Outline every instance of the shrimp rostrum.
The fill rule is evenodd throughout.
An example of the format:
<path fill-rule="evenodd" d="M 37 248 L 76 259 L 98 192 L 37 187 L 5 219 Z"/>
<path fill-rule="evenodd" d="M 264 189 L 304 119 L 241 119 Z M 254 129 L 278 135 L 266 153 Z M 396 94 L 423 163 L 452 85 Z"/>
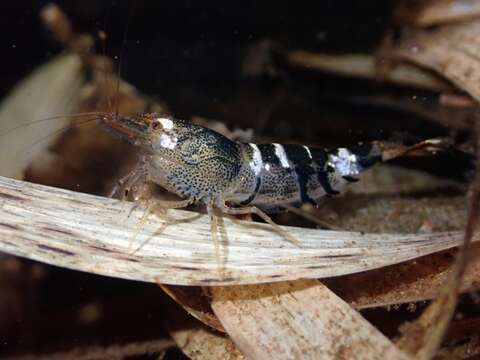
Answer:
<path fill-rule="evenodd" d="M 212 220 L 212 235 L 216 242 L 216 212 L 233 215 L 244 214 L 255 214 L 271 225 L 290 241 L 297 242 L 294 238 L 273 222 L 267 214 L 291 207 L 297 207 L 305 203 L 316 204 L 323 196 L 337 194 L 346 184 L 357 180 L 358 175 L 380 161 L 409 153 L 434 152 L 443 146 L 442 140 L 428 140 L 410 147 L 397 146 L 392 149 L 382 142 L 360 143 L 351 147 L 328 150 L 293 144 L 257 144 L 236 142 L 210 129 L 182 120 L 150 114 L 143 114 L 132 117 L 122 117 L 107 113 L 98 119 L 102 126 L 128 140 L 143 150 L 139 166 L 119 183 L 128 187 L 135 183 L 139 188 L 151 181 L 184 199 L 167 207 L 183 207 L 195 203 L 204 203 Z"/>

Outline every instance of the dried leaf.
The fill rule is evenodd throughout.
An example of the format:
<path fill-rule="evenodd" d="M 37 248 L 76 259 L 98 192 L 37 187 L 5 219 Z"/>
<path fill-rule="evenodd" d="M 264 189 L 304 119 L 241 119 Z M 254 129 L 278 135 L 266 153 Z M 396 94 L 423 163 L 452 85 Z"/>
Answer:
<path fill-rule="evenodd" d="M 454 22 L 463 21 L 476 17 L 480 17 L 480 2 L 477 0 L 425 0 L 421 1 L 417 0 L 409 1 L 397 1 L 396 12 L 396 22 L 400 24 L 424 27 Z"/>
<path fill-rule="evenodd" d="M 77 55 L 63 55 L 45 64 L 24 80 L 18 84 L 2 102 L 0 108 L 1 139 L 0 144 L 0 175 L 15 177 L 21 177 L 25 168 L 55 141 L 55 132 L 67 124 L 67 118 L 60 118 L 47 121 L 38 121 L 52 114 L 59 115 L 69 114 L 77 106 L 80 95 L 80 91 L 84 77 L 82 62 Z"/>
<path fill-rule="evenodd" d="M 311 359 L 406 359 L 410 358 L 400 351 L 383 335 L 326 287 L 316 280 L 301 281 L 249 286 L 227 287 L 211 287 L 213 297 L 212 308 L 236 344 L 249 359 L 290 359 L 294 358 Z"/>
<path fill-rule="evenodd" d="M 446 26 L 433 30 L 419 30 L 412 32 L 404 39 L 399 47 L 393 51 L 393 55 L 400 59 L 408 60 L 420 65 L 436 71 L 465 91 L 478 101 L 480 100 L 480 84 L 479 80 L 480 68 L 479 58 L 480 54 L 480 20 Z"/>
<path fill-rule="evenodd" d="M 372 55 L 355 54 L 343 55 L 335 55 L 312 53 L 300 50 L 289 53 L 287 59 L 293 65 L 344 76 L 374 80 L 380 80 L 398 85 L 415 87 L 432 90 L 439 91 L 451 89 L 449 84 L 433 74 L 408 64 L 403 64 L 396 66 L 380 78 L 376 65 L 378 60 Z"/>
<path fill-rule="evenodd" d="M 146 242 L 145 246 L 132 255 L 132 239 L 143 211 L 130 203 L 43 186 L 0 177 L 0 249 L 5 252 L 56 265 L 99 274 L 150 282 L 184 285 L 209 285 L 254 283 L 309 278 L 330 277 L 382 267 L 456 246 L 463 235 L 458 232 L 450 232 L 426 234 L 371 234 L 285 227 L 292 235 L 302 240 L 301 247 L 297 247 L 284 239 L 266 224 L 235 221 L 225 218 L 223 231 L 228 243 L 223 243 L 221 248 L 224 253 L 224 276 L 219 272 L 207 216 L 185 211 L 168 211 L 167 218 L 154 215 L 149 216 L 135 240 L 138 244 Z"/>

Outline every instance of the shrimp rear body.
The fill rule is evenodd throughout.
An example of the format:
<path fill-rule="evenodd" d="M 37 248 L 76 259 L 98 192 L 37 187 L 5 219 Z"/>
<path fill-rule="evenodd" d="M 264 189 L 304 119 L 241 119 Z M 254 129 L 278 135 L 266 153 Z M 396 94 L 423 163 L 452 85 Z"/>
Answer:
<path fill-rule="evenodd" d="M 242 144 L 244 149 L 243 170 L 238 181 L 239 187 L 229 200 L 241 206 L 250 205 L 257 206 L 268 212 L 274 212 L 282 209 L 284 205 L 297 206 L 306 203 L 316 204 L 322 196 L 338 194 L 342 187 L 348 183 L 356 180 L 356 176 L 380 160 L 379 155 L 372 145 L 365 143 L 349 148 L 342 148 L 327 150 L 292 144 L 276 144 Z"/>

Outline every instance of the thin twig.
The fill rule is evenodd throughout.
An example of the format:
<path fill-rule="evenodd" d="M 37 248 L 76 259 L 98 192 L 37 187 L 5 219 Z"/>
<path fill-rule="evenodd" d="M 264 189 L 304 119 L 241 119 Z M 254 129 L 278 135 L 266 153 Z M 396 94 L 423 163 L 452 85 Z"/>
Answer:
<path fill-rule="evenodd" d="M 3 360 L 62 360 L 66 359 L 71 360 L 90 360 L 113 359 L 124 359 L 129 357 L 155 353 L 161 353 L 167 350 L 167 349 L 175 346 L 174 340 L 168 339 L 161 339 L 159 340 L 136 342 L 106 346 L 100 346 L 80 347 L 68 351 L 42 355 L 36 354 L 19 355 L 3 358 Z"/>

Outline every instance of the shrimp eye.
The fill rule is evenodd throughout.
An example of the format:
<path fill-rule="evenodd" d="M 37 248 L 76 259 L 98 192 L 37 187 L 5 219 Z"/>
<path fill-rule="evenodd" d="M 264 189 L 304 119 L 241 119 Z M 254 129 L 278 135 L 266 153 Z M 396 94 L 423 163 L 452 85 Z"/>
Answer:
<path fill-rule="evenodd" d="M 151 127 L 154 131 L 155 130 L 159 129 L 161 125 L 159 121 L 154 121 L 151 123 Z"/>

